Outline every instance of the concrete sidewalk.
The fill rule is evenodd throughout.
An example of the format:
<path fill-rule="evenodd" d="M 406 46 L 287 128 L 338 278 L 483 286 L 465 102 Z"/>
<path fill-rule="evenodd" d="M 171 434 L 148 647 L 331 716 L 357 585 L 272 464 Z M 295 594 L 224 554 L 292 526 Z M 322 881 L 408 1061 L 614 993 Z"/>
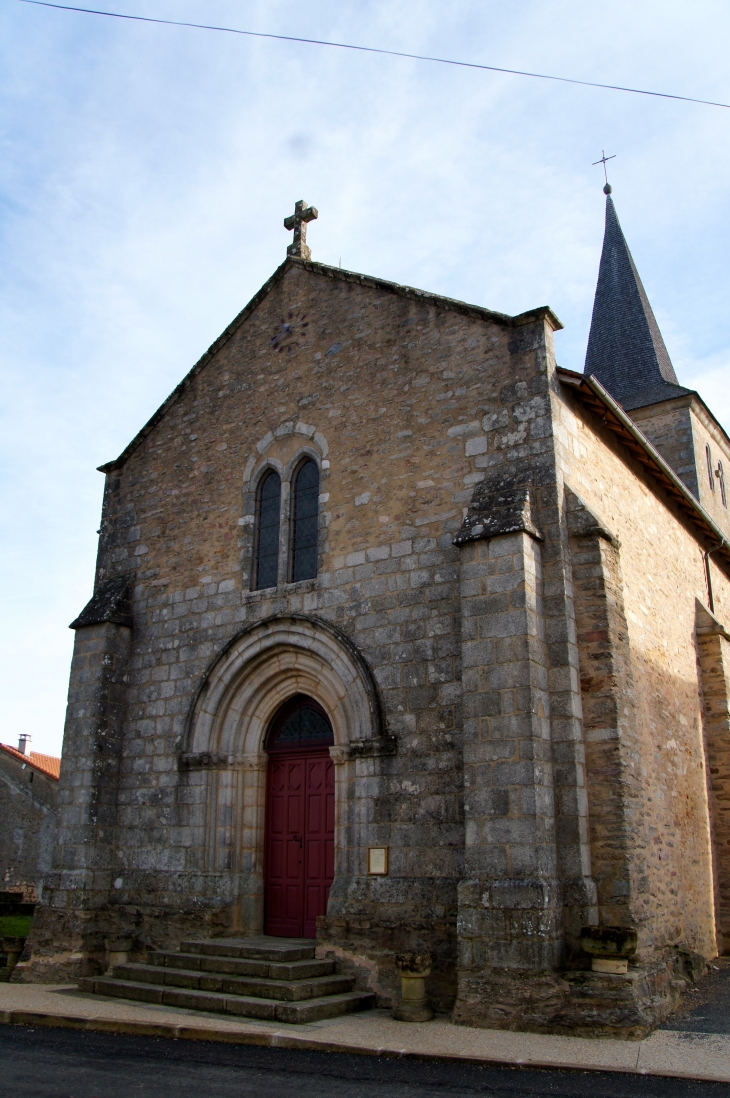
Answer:
<path fill-rule="evenodd" d="M 0 1023 L 68 1027 L 180 1039 L 207 1040 L 363 1054 L 540 1067 L 626 1072 L 730 1083 L 730 1035 L 664 1029 L 639 1042 L 518 1033 L 457 1027 L 440 1018 L 421 1024 L 394 1022 L 388 1011 L 376 1010 L 305 1025 L 259 1023 L 254 1020 L 231 1020 L 217 1015 L 80 994 L 74 986 L 0 984 Z"/>

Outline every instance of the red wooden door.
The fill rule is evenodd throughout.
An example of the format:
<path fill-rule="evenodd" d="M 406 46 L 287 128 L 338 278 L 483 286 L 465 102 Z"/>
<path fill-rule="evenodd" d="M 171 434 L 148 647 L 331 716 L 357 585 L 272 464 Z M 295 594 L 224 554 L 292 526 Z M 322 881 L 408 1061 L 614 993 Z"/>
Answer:
<path fill-rule="evenodd" d="M 329 892 L 334 874 L 334 767 L 327 749 L 270 755 L 267 778 L 267 811 L 265 877 L 265 933 L 278 936 L 316 938 L 316 916 L 326 914 Z"/>

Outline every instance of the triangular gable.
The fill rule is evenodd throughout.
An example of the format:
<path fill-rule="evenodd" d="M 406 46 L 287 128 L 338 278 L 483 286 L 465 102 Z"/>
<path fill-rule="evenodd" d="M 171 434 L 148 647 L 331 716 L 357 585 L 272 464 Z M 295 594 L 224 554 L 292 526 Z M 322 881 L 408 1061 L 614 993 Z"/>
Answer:
<path fill-rule="evenodd" d="M 238 330 L 290 268 L 296 265 L 322 277 L 353 283 L 375 289 L 382 292 L 420 301 L 465 315 L 488 320 L 506 327 L 521 327 L 543 318 L 547 318 L 554 330 L 562 330 L 563 325 L 548 306 L 543 306 L 516 316 L 512 316 L 411 287 L 310 261 L 289 257 L 286 259 L 187 374 L 124 450 L 119 457 L 98 467 L 99 471 L 107 473 L 120 469 L 208 363 Z"/>

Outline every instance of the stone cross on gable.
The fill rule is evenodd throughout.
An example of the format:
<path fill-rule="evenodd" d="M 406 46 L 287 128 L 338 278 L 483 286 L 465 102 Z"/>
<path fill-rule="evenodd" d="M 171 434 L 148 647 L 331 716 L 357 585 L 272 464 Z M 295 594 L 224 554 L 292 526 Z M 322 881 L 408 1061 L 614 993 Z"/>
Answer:
<path fill-rule="evenodd" d="M 293 242 L 287 247 L 287 255 L 307 260 L 311 260 L 311 251 L 306 242 L 306 223 L 318 218 L 318 210 L 312 206 L 308 207 L 302 199 L 295 203 L 295 210 L 294 214 L 286 218 L 283 223 L 286 229 L 294 232 Z"/>

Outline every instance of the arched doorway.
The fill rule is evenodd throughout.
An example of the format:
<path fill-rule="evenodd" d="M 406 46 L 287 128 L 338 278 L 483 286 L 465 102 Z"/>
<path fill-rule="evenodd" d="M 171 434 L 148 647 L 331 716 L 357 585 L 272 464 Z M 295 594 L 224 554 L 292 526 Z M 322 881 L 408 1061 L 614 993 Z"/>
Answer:
<path fill-rule="evenodd" d="M 277 936 L 316 938 L 316 916 L 326 914 L 328 897 L 334 874 L 334 827 L 335 807 L 334 768 L 328 748 L 334 744 L 332 726 L 324 709 L 308 695 L 298 694 L 281 706 L 271 722 L 266 739 L 266 750 L 268 755 L 264 878 L 265 882 L 265 933 Z"/>

